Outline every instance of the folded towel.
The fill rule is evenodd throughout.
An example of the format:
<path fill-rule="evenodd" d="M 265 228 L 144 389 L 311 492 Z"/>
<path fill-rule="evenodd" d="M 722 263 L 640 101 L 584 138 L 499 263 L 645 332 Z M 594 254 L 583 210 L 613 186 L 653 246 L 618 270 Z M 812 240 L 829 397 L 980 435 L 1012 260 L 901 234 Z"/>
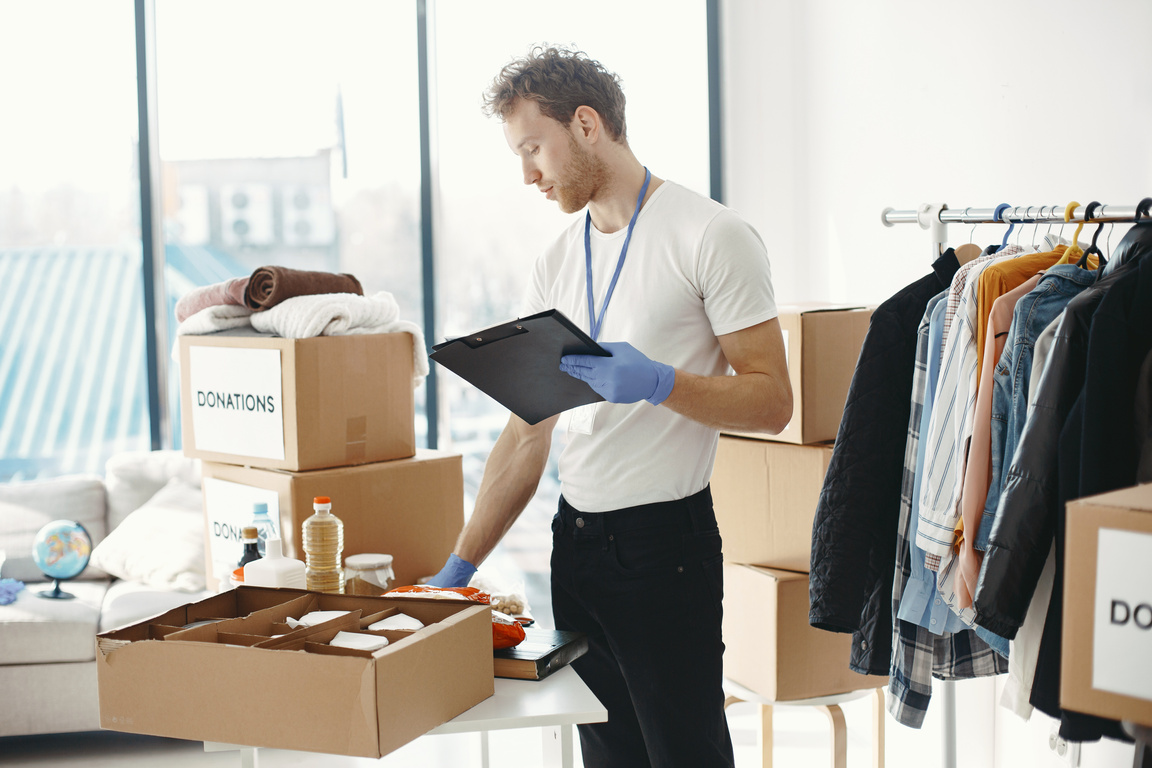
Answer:
<path fill-rule="evenodd" d="M 255 311 L 266 310 L 292 297 L 307 295 L 338 293 L 363 294 L 362 286 L 357 278 L 350 274 L 338 274 L 327 272 L 307 271 L 277 266 L 265 266 L 255 270 L 250 277 L 245 293 L 245 305 Z"/>
<path fill-rule="evenodd" d="M 182 323 L 191 316 L 210 306 L 223 305 L 234 305 L 245 306 L 245 293 L 250 277 L 239 277 L 215 284 L 196 288 L 183 295 L 176 304 L 175 313 L 178 322 Z"/>
<path fill-rule="evenodd" d="M 413 336 L 414 387 L 420 384 L 428 372 L 428 361 L 423 334 L 419 326 L 414 323 L 400 320 L 398 303 L 390 292 L 379 292 L 370 297 L 351 294 L 319 294 L 293 297 L 265 311 L 252 313 L 249 320 L 256 330 L 288 338 L 309 338 L 322 335 L 370 334 L 406 332 Z"/>
<path fill-rule="evenodd" d="M 252 326 L 249 319 L 253 311 L 243 306 L 227 304 L 210 306 L 203 309 L 181 322 L 176 331 L 177 335 L 203 335 L 239 327 Z"/>

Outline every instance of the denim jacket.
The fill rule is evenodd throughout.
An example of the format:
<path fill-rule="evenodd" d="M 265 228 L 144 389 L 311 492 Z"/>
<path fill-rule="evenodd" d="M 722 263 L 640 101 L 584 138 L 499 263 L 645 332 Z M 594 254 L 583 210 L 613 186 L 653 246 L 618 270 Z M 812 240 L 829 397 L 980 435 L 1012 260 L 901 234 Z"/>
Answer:
<path fill-rule="evenodd" d="M 990 488 L 974 547 L 986 551 L 1001 491 L 1026 418 L 1029 396 L 1028 388 L 1036 337 L 1064 310 L 1070 300 L 1094 282 L 1099 272 L 1080 268 L 1073 264 L 1062 264 L 1048 269 L 1037 286 L 1020 300 L 1015 307 L 1010 333 L 1010 344 L 1006 345 L 994 371 L 991 431 L 992 465 Z"/>

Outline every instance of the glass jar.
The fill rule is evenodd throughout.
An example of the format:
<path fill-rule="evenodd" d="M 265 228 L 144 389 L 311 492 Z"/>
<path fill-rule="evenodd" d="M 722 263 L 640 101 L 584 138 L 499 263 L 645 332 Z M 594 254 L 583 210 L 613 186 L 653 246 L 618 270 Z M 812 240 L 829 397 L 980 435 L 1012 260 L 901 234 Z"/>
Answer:
<path fill-rule="evenodd" d="M 386 591 L 393 587 L 395 579 L 392 565 L 393 561 L 393 556 L 389 554 L 365 553 L 347 556 L 344 560 L 346 581 L 357 577 L 367 583 Z"/>

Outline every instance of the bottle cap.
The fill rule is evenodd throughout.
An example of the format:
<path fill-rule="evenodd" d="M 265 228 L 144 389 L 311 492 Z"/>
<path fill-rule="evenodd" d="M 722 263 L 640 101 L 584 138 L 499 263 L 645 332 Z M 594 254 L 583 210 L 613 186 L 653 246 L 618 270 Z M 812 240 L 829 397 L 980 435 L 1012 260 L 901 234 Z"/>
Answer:
<path fill-rule="evenodd" d="M 277 559 L 282 558 L 282 541 L 279 537 L 273 536 L 269 536 L 265 542 L 266 552 L 265 559 Z"/>
<path fill-rule="evenodd" d="M 254 526 L 246 526 L 242 528 L 242 536 L 244 540 L 258 540 L 258 529 Z"/>
<path fill-rule="evenodd" d="M 314 509 L 318 511 L 331 510 L 331 501 L 329 497 L 323 496 L 314 497 Z"/>
<path fill-rule="evenodd" d="M 262 502 L 258 502 L 253 504 L 253 513 L 256 515 L 267 514 L 268 510 L 267 504 Z"/>

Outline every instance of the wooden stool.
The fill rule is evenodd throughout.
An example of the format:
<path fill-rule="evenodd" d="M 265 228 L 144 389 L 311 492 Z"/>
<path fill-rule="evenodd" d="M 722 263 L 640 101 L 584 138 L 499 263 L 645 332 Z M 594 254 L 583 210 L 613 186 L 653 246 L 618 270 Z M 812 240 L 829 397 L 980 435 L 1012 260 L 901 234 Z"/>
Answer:
<path fill-rule="evenodd" d="M 869 689 L 822 697 L 782 702 L 771 701 L 748 689 L 725 678 L 723 686 L 726 694 L 724 706 L 741 701 L 759 704 L 761 718 L 759 730 L 759 743 L 761 750 L 763 768 L 773 768 L 773 731 L 772 716 L 773 707 L 780 706 L 794 707 L 801 706 L 811 706 L 823 712 L 829 718 L 832 744 L 832 768 L 847 768 L 847 731 L 844 716 L 839 704 L 868 696 L 873 696 L 873 768 L 884 768 L 884 731 L 885 697 L 883 688 Z"/>

